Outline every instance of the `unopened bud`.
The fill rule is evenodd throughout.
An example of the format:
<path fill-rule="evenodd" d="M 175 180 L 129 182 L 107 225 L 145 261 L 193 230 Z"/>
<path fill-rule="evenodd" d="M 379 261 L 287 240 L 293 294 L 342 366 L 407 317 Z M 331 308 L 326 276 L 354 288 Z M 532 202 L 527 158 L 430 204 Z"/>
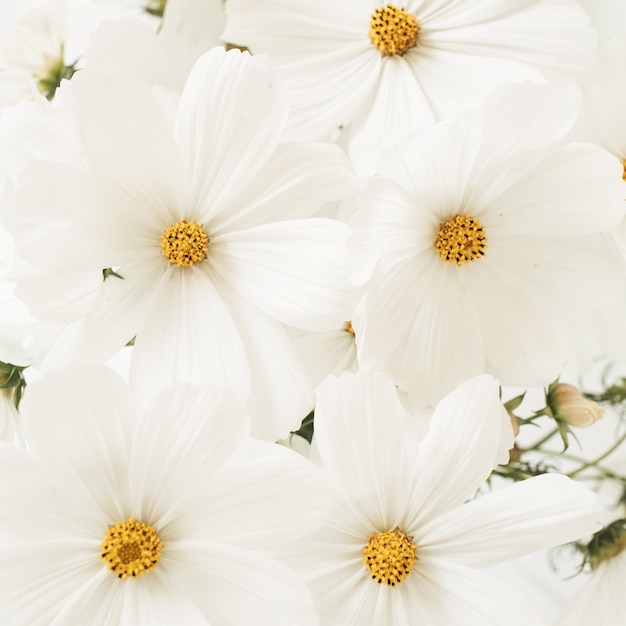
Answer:
<path fill-rule="evenodd" d="M 585 398 L 579 389 L 572 385 L 564 383 L 558 383 L 550 390 L 547 401 L 556 419 L 576 427 L 586 427 L 590 426 L 604 415 L 605 410 L 595 402 Z"/>

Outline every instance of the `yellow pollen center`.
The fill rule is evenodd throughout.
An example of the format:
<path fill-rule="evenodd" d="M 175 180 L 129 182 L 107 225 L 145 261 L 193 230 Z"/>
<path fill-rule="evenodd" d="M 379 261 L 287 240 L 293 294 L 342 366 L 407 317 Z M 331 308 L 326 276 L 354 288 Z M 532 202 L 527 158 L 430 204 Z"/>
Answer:
<path fill-rule="evenodd" d="M 391 531 L 373 533 L 369 538 L 368 543 L 362 550 L 364 556 L 363 561 L 364 565 L 371 574 L 371 579 L 380 584 L 384 583 L 390 586 L 395 586 L 403 581 L 411 572 L 417 560 L 416 547 L 411 536 L 407 536 L 404 532 L 397 528 Z"/>
<path fill-rule="evenodd" d="M 208 249 L 209 240 L 202 226 L 192 221 L 183 220 L 164 230 L 160 243 L 161 251 L 167 260 L 173 265 L 190 267 L 205 260 Z"/>
<path fill-rule="evenodd" d="M 391 4 L 374 10 L 370 17 L 369 37 L 374 46 L 385 56 L 397 54 L 402 55 L 416 45 L 420 26 L 415 16 Z"/>
<path fill-rule="evenodd" d="M 101 546 L 101 559 L 105 562 L 111 573 L 122 579 L 132 577 L 136 578 L 154 569 L 159 563 L 161 551 L 164 546 L 155 528 L 134 518 L 130 518 L 126 521 L 118 523 L 108 528 Z"/>
<path fill-rule="evenodd" d="M 458 267 L 465 263 L 469 263 L 484 256 L 487 245 L 486 231 L 480 222 L 475 218 L 463 215 L 458 215 L 440 225 L 438 236 L 434 246 L 444 262 L 457 263 Z"/>
<path fill-rule="evenodd" d="M 344 326 L 344 330 L 348 332 L 353 337 L 355 337 L 355 332 L 351 321 L 350 320 L 346 322 Z"/>
<path fill-rule="evenodd" d="M 622 177 L 625 182 L 626 182 L 626 159 L 624 159 L 623 162 L 623 175 Z"/>

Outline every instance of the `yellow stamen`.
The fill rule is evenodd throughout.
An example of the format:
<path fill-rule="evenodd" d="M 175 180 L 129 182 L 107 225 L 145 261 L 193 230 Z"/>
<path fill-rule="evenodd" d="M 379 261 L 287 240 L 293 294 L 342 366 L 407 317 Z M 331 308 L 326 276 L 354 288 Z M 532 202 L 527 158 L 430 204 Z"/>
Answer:
<path fill-rule="evenodd" d="M 623 162 L 623 175 L 622 177 L 625 182 L 626 182 L 626 159 L 624 159 Z"/>
<path fill-rule="evenodd" d="M 364 565 L 371 574 L 371 579 L 380 584 L 384 583 L 390 586 L 395 586 L 403 581 L 411 573 L 417 560 L 416 547 L 411 536 L 407 535 L 397 527 L 394 531 L 378 532 L 371 535 L 366 546 L 362 548 Z"/>
<path fill-rule="evenodd" d="M 370 17 L 369 37 L 374 46 L 385 56 L 397 54 L 402 55 L 416 45 L 420 26 L 415 16 L 391 4 L 374 10 Z"/>
<path fill-rule="evenodd" d="M 189 267 L 201 262 L 205 259 L 208 249 L 209 240 L 202 226 L 192 221 L 183 220 L 164 230 L 160 243 L 161 251 L 171 264 L 179 266 L 184 266 Z"/>
<path fill-rule="evenodd" d="M 355 332 L 351 322 L 350 320 L 346 322 L 344 326 L 344 330 L 348 332 L 353 337 L 355 337 Z"/>
<path fill-rule="evenodd" d="M 456 263 L 459 267 L 465 263 L 469 263 L 484 256 L 487 245 L 486 231 L 478 219 L 464 215 L 458 215 L 440 225 L 438 236 L 434 246 L 444 262 Z"/>
<path fill-rule="evenodd" d="M 130 518 L 124 522 L 119 522 L 113 526 L 109 526 L 101 546 L 101 558 L 107 565 L 111 573 L 122 579 L 132 577 L 136 578 L 154 569 L 158 565 L 164 544 L 160 539 L 155 528 L 134 518 Z"/>

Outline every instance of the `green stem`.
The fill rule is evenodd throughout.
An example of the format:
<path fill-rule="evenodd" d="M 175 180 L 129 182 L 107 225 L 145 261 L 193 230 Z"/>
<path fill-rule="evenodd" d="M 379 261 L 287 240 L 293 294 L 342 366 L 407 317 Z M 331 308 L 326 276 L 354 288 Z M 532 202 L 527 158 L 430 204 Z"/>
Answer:
<path fill-rule="evenodd" d="M 571 478 L 577 475 L 584 470 L 597 465 L 601 461 L 603 460 L 615 451 L 626 439 L 626 432 L 615 442 L 616 443 L 612 446 L 601 455 L 592 461 L 584 462 L 582 466 L 571 472 L 566 475 Z"/>

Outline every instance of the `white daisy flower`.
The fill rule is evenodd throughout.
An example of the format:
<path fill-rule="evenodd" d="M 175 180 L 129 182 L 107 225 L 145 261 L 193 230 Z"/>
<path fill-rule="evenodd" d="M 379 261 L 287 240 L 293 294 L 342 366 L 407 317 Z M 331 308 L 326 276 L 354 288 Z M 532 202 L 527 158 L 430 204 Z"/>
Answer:
<path fill-rule="evenodd" d="M 81 135 L 83 168 L 49 162 L 33 163 L 25 172 L 17 191 L 18 208 L 14 223 L 17 252 L 37 271 L 18 280 L 17 292 L 34 312 L 72 322 L 85 316 L 79 350 L 90 359 L 105 359 L 136 336 L 130 375 L 135 387 L 147 389 L 174 381 L 205 382 L 232 388 L 249 400 L 255 415 L 253 430 L 256 436 L 276 440 L 297 427 L 311 403 L 313 391 L 302 372 L 284 325 L 312 331 L 332 330 L 349 311 L 347 225 L 336 220 L 310 217 L 326 203 L 353 194 L 353 175 L 341 150 L 332 145 L 279 143 L 287 114 L 287 100 L 265 57 L 216 48 L 202 56 L 189 76 L 174 121 L 145 83 L 129 73 L 82 71 L 62 90 L 55 102 L 61 112 L 72 116 Z"/>
<path fill-rule="evenodd" d="M 318 526 L 326 514 L 325 486 L 316 468 L 301 456 L 278 445 L 248 440 L 249 424 L 245 408 L 232 394 L 182 384 L 162 391 L 143 414 L 137 413 L 122 379 L 102 366 L 80 366 L 54 373 L 33 384 L 23 402 L 22 412 L 31 451 L 0 445 L 0 562 L 0 622 L 17 626 L 58 626 L 131 624 L 135 626 L 275 624 L 287 626 L 317 624 L 309 592 L 292 571 L 275 559 L 281 545 Z"/>
<path fill-rule="evenodd" d="M 362 267 L 354 278 L 368 281 L 365 302 L 353 318 L 361 367 L 388 371 L 417 406 L 432 405 L 460 382 L 483 372 L 493 373 L 509 385 L 527 387 L 547 384 L 557 377 L 569 353 L 563 318 L 571 310 L 599 305 L 617 290 L 616 252 L 600 234 L 622 220 L 626 190 L 619 162 L 599 147 L 585 144 L 566 144 L 562 141 L 575 119 L 575 112 L 560 95 L 546 87 L 523 85 L 504 88 L 480 113 L 472 113 L 412 138 L 381 156 L 378 177 L 367 180 L 353 224 Z"/>
<path fill-rule="evenodd" d="M 498 398 L 498 384 L 486 375 L 465 383 L 438 404 L 424 440 L 414 437 L 413 420 L 401 405 L 392 382 L 381 374 L 360 373 L 327 379 L 318 390 L 314 442 L 335 498 L 331 519 L 322 530 L 299 541 L 297 551 L 303 573 L 313 592 L 322 626 L 407 626 L 411 624 L 491 626 L 535 624 L 515 591 L 479 569 L 519 555 L 579 538 L 597 530 L 595 496 L 589 490 L 562 475 L 550 474 L 511 485 L 467 502 L 498 463 L 506 462 L 513 437 L 509 420 Z"/>
<path fill-rule="evenodd" d="M 374 153 L 383 146 L 392 145 L 407 135 L 475 106 L 499 83 L 562 75 L 577 75 L 589 65 L 596 38 L 586 14 L 574 0 L 532 0 L 505 2 L 486 0 L 409 0 L 399 5 L 372 0 L 321 0 L 304 4 L 299 0 L 229 0 L 226 4 L 227 25 L 222 40 L 249 47 L 250 51 L 267 53 L 291 90 L 293 132 L 323 138 L 339 126 L 350 124 L 350 156 L 363 175 L 373 173 Z"/>

